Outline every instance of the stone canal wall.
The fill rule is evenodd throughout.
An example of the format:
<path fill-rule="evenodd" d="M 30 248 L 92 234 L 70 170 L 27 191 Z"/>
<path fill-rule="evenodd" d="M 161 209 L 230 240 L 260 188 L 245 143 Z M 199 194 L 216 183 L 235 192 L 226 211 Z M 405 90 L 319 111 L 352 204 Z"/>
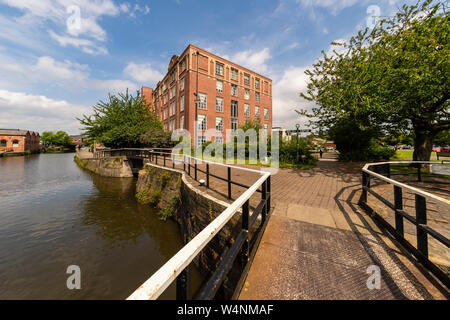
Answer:
<path fill-rule="evenodd" d="M 124 178 L 133 177 L 132 169 L 126 157 L 118 156 L 119 157 L 103 158 L 99 159 L 91 158 L 82 158 L 77 155 L 74 157 L 74 161 L 82 168 L 89 171 L 104 177 L 113 177 Z"/>
<path fill-rule="evenodd" d="M 191 184 L 186 177 L 184 172 L 179 170 L 162 167 L 148 163 L 139 173 L 136 189 L 136 196 L 139 202 L 155 206 L 160 209 L 160 215 L 162 219 L 172 218 L 177 222 L 184 237 L 185 244 L 193 238 L 217 217 L 221 213 L 227 208 L 228 204 L 213 197 L 201 191 Z M 194 261 L 196 265 L 205 276 L 210 276 L 217 268 L 220 262 L 220 258 L 226 249 L 230 247 L 240 230 L 241 224 L 240 217 L 240 213 L 237 213 L 198 256 Z M 225 297 L 229 297 L 233 292 L 228 288 L 226 279 L 221 294 Z M 229 288 L 233 288 L 232 283 Z"/>

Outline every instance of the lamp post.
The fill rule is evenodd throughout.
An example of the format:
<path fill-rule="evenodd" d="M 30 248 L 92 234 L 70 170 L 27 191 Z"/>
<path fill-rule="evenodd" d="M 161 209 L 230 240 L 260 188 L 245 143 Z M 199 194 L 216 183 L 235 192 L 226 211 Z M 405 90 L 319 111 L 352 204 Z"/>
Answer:
<path fill-rule="evenodd" d="M 196 90 L 195 109 L 194 130 L 194 155 L 197 159 L 198 138 L 197 128 L 198 124 L 198 113 L 199 93 L 199 55 L 199 51 L 197 51 L 196 54 Z"/>
<path fill-rule="evenodd" d="M 297 138 L 296 143 L 296 161 L 298 164 L 299 160 L 299 132 L 300 124 L 296 124 L 296 134 Z"/>

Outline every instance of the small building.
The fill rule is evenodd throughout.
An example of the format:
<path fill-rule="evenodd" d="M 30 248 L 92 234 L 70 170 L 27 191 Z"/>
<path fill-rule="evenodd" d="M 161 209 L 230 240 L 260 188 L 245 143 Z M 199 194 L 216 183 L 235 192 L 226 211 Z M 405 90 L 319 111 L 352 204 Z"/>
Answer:
<path fill-rule="evenodd" d="M 74 145 L 83 146 L 84 144 L 88 139 L 82 135 L 73 135 L 71 136 L 70 136 Z"/>
<path fill-rule="evenodd" d="M 279 136 L 279 141 L 283 141 L 286 142 L 290 141 L 292 136 L 290 134 L 287 130 L 281 127 L 273 127 L 272 130 L 272 135 L 274 134 L 278 134 Z"/>
<path fill-rule="evenodd" d="M 11 129 L 0 129 L 0 151 L 23 152 L 29 151 L 34 152 L 40 150 L 40 136 L 38 132 L 31 131 L 27 130 Z"/>
<path fill-rule="evenodd" d="M 336 149 L 336 144 L 332 141 L 328 141 L 324 143 L 324 148 L 332 147 L 335 151 Z"/>

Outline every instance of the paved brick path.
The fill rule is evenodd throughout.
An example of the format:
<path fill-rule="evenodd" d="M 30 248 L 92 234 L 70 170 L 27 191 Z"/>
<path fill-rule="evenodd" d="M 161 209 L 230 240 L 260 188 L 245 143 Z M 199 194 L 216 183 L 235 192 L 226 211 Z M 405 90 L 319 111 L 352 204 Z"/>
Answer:
<path fill-rule="evenodd" d="M 331 154 L 324 154 L 325 158 L 312 170 L 280 169 L 278 173 L 272 177 L 272 215 L 239 299 L 434 299 L 445 299 L 449 294 L 386 233 L 378 228 L 371 218 L 361 211 L 357 204 L 360 194 L 362 164 L 342 164 L 334 160 Z M 191 169 L 191 182 L 204 191 L 222 200 L 230 202 L 227 198 L 227 183 L 211 177 L 210 189 L 203 188 L 193 179 L 195 170 Z M 370 275 L 366 269 L 373 264 L 381 269 L 381 286 L 379 290 L 369 290 L 366 283 Z M 258 174 L 232 169 L 232 180 L 249 186 L 259 178 Z M 209 172 L 225 178 L 227 174 L 227 168 L 212 165 Z M 236 186 L 232 186 L 233 201 L 246 189 Z M 260 201 L 261 194 L 255 194 L 250 203 L 254 206 Z M 205 175 L 198 172 L 197 179 L 206 179 Z M 198 168 L 205 171 L 205 165 L 201 164 Z M 171 167 L 171 161 L 167 160 L 166 165 Z M 179 164 L 174 167 L 181 169 L 183 165 Z"/>

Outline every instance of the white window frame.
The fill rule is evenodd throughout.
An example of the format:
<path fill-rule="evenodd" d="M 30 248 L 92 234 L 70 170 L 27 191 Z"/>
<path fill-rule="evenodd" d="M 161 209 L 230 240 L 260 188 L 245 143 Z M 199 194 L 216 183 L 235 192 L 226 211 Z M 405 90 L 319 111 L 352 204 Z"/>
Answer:
<path fill-rule="evenodd" d="M 255 102 L 260 102 L 260 93 L 259 92 L 255 92 Z"/>
<path fill-rule="evenodd" d="M 244 82 L 245 85 L 250 85 L 250 75 L 245 73 L 244 74 L 244 78 L 243 76 Z"/>
<path fill-rule="evenodd" d="M 249 100 L 250 98 L 250 91 L 249 89 L 245 89 L 244 94 L 244 98 L 245 100 Z"/>
<path fill-rule="evenodd" d="M 207 130 L 207 115 L 202 114 L 198 114 L 198 119 L 197 117 L 198 123 L 198 130 L 203 131 Z"/>
<path fill-rule="evenodd" d="M 198 100 L 198 109 L 205 110 L 207 110 L 207 94 L 203 93 L 199 93 Z"/>
<path fill-rule="evenodd" d="M 239 112 L 239 105 L 238 101 L 234 100 L 231 100 L 230 107 L 230 114 L 231 118 L 238 118 Z M 234 108 L 236 112 L 232 112 L 234 111 Z M 235 104 L 233 103 L 234 101 L 235 103 Z"/>
<path fill-rule="evenodd" d="M 237 97 L 238 97 L 238 94 L 239 90 L 237 85 L 233 84 L 231 86 L 231 95 Z M 235 89 L 237 90 L 234 90 Z"/>
<path fill-rule="evenodd" d="M 185 102 L 184 95 L 182 95 L 180 99 L 180 111 L 184 111 L 184 106 Z"/>
<path fill-rule="evenodd" d="M 180 129 L 184 129 L 184 115 L 181 115 L 180 118 Z"/>
<path fill-rule="evenodd" d="M 260 106 L 255 106 L 255 117 L 259 119 L 260 117 Z"/>
<path fill-rule="evenodd" d="M 223 112 L 224 108 L 224 99 L 221 97 L 216 97 L 216 112 Z M 217 102 L 221 101 L 221 103 L 219 103 Z"/>
<path fill-rule="evenodd" d="M 264 118 L 265 120 L 269 120 L 269 109 L 268 108 L 264 108 Z"/>
<path fill-rule="evenodd" d="M 222 80 L 218 80 L 217 78 L 216 83 L 216 91 L 220 93 L 223 93 L 223 82 Z"/>
<path fill-rule="evenodd" d="M 250 117 L 250 104 L 245 103 L 244 106 L 244 116 L 246 117 Z"/>
<path fill-rule="evenodd" d="M 219 116 L 221 117 L 216 117 L 216 131 L 223 132 L 223 129 L 224 117 Z"/>
<path fill-rule="evenodd" d="M 231 68 L 230 74 L 231 72 L 230 78 L 233 80 L 238 81 L 239 77 L 239 70 L 234 68 Z"/>
<path fill-rule="evenodd" d="M 231 129 L 233 130 L 237 130 L 238 128 L 238 119 L 236 118 L 232 118 L 231 121 Z"/>
<path fill-rule="evenodd" d="M 185 78 L 183 77 L 180 81 L 180 91 L 183 91 L 184 90 L 185 82 Z"/>
<path fill-rule="evenodd" d="M 221 63 L 216 61 L 216 74 L 219 75 L 223 76 L 224 74 L 224 64 Z"/>
<path fill-rule="evenodd" d="M 255 78 L 255 87 L 256 89 L 260 89 L 260 79 L 259 78 Z"/>

